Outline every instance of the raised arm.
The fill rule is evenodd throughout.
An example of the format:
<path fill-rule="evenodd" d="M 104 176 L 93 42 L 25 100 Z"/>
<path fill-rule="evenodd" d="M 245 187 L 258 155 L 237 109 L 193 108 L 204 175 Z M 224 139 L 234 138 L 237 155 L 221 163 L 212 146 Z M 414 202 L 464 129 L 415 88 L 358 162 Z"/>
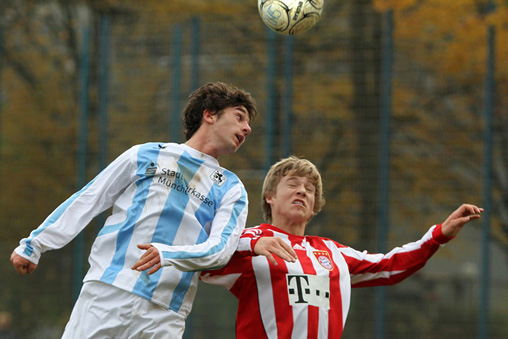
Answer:
<path fill-rule="evenodd" d="M 406 244 L 400 247 L 395 248 L 387 254 L 371 254 L 365 251 L 361 252 L 348 247 L 344 247 L 340 249 L 350 269 L 352 286 L 357 287 L 373 286 L 394 284 L 399 282 L 411 275 L 423 267 L 433 254 L 443 245 L 452 239 L 462 228 L 469 221 L 479 219 L 483 209 L 471 204 L 463 204 L 448 217 L 442 224 L 434 225 L 420 240 Z"/>
<path fill-rule="evenodd" d="M 22 239 L 19 245 L 13 252 L 19 256 L 37 265 L 42 253 L 49 250 L 58 249 L 64 246 L 77 236 L 89 223 L 95 216 L 112 206 L 113 202 L 129 183 L 134 181 L 132 168 L 131 151 L 126 151 L 114 161 L 95 178 L 79 191 L 75 193 L 65 201 L 47 217 L 45 221 L 26 238 Z M 12 255 L 11 260 L 18 273 L 22 272 L 29 273 L 34 270 L 18 257 Z"/>

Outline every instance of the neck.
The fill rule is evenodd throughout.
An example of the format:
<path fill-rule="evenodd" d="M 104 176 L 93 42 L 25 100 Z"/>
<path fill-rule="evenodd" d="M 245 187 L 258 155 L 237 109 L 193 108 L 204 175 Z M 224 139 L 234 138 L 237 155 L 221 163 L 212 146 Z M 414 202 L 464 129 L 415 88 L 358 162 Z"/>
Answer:
<path fill-rule="evenodd" d="M 288 220 L 283 220 L 282 218 L 278 218 L 274 217 L 272 220 L 272 225 L 288 233 L 299 236 L 304 236 L 307 223 L 308 222 L 302 222 L 298 223 L 292 222 Z"/>
<path fill-rule="evenodd" d="M 186 142 L 184 143 L 188 146 L 193 148 L 198 151 L 211 156 L 217 159 L 218 159 L 219 155 L 211 145 L 211 143 L 207 142 L 207 140 L 193 136 Z"/>

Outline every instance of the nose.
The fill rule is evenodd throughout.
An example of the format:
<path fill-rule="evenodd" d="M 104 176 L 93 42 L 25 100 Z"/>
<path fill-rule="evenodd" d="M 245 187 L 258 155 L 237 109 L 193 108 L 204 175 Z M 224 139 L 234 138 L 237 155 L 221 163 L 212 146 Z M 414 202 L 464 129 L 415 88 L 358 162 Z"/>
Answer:
<path fill-rule="evenodd" d="M 300 196 L 304 196 L 305 198 L 306 194 L 306 190 L 304 186 L 302 185 L 297 188 L 297 190 L 296 194 Z"/>
<path fill-rule="evenodd" d="M 247 123 L 245 123 L 243 129 L 242 127 L 242 131 L 243 131 L 245 136 L 246 136 L 251 133 L 251 126 Z"/>

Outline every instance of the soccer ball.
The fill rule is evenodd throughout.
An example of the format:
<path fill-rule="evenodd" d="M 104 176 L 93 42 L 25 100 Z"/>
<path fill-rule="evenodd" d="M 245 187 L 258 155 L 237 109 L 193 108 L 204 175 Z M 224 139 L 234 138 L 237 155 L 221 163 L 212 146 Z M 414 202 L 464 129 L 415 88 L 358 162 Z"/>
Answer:
<path fill-rule="evenodd" d="M 323 8 L 324 0 L 258 0 L 258 7 L 260 15 L 264 23 L 271 29 L 280 34 L 291 35 L 307 31 L 319 21 Z"/>

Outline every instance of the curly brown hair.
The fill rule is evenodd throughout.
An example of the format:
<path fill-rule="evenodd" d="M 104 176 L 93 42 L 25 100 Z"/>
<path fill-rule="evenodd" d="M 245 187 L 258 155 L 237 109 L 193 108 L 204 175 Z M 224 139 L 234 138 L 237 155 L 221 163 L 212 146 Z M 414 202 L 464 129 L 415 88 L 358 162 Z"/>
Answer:
<path fill-rule="evenodd" d="M 220 117 L 224 109 L 230 107 L 243 106 L 247 109 L 251 123 L 257 115 L 256 103 L 251 94 L 237 87 L 220 82 L 209 83 L 199 88 L 191 93 L 186 107 L 183 113 L 184 132 L 186 140 L 189 140 L 200 127 L 202 120 L 204 111 L 209 110 Z"/>

